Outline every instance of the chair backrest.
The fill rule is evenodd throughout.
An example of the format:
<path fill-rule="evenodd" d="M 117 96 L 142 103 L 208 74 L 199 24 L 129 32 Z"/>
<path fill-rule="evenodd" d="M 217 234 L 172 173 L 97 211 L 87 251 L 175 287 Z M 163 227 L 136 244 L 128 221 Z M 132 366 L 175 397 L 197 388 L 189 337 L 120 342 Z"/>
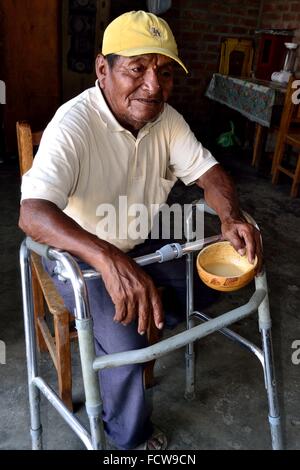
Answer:
<path fill-rule="evenodd" d="M 43 132 L 43 131 L 36 132 L 32 132 L 29 123 L 25 121 L 18 121 L 16 124 L 17 135 L 18 147 L 19 161 L 20 171 L 21 177 L 25 173 L 31 168 L 33 162 L 34 150 L 33 152 L 34 147 L 39 145 Z"/>
<path fill-rule="evenodd" d="M 296 123 L 300 123 L 300 106 L 293 99 L 293 94 L 295 93 L 295 89 L 293 87 L 293 83 L 296 78 L 292 75 L 289 81 L 286 92 L 285 100 L 282 112 L 280 123 L 280 128 L 279 132 L 284 136 L 288 133 L 291 123 L 295 124 Z"/>
<path fill-rule="evenodd" d="M 252 40 L 247 39 L 231 38 L 223 38 L 221 46 L 221 54 L 219 66 L 219 73 L 225 75 L 242 76 L 246 77 L 250 76 L 253 58 L 253 44 Z"/>

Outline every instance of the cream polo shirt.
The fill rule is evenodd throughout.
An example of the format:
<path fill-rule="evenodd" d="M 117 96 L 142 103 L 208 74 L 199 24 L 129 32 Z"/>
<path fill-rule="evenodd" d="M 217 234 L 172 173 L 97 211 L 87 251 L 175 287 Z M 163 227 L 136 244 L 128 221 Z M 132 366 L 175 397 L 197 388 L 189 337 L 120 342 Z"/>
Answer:
<path fill-rule="evenodd" d="M 143 204 L 150 215 L 152 206 L 164 203 L 176 179 L 180 178 L 187 186 L 192 183 L 218 162 L 197 140 L 182 116 L 167 103 L 162 113 L 155 121 L 146 124 L 139 132 L 137 138 L 119 124 L 108 107 L 97 82 L 96 86 L 85 91 L 59 108 L 52 120 L 45 130 L 32 167 L 22 178 L 22 200 L 30 198 L 45 199 L 55 204 L 83 228 L 93 234 L 112 243 L 124 251 L 128 251 L 146 238 L 134 238 L 129 228 L 133 217 L 132 208 L 134 204 Z M 111 208 L 115 210 L 115 214 L 111 213 Z M 151 227 L 149 218 L 149 232 Z"/>

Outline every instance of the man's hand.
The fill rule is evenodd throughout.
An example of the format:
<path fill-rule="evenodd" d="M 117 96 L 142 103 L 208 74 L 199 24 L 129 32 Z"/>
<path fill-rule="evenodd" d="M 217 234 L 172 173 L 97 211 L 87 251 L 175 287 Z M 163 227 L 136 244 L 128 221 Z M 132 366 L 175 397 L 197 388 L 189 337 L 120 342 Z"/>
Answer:
<path fill-rule="evenodd" d="M 255 260 L 255 256 L 257 256 L 258 260 L 256 271 L 259 273 L 262 267 L 262 249 L 260 232 L 252 225 L 242 220 L 236 220 L 231 219 L 223 221 L 221 227 L 223 239 L 228 240 L 238 252 L 242 256 L 246 254 L 250 263 L 253 264 Z"/>
<path fill-rule="evenodd" d="M 22 202 L 19 225 L 22 230 L 36 241 L 67 251 L 78 257 L 90 265 L 101 274 L 107 290 L 111 297 L 116 309 L 114 320 L 126 325 L 138 317 L 138 331 L 141 335 L 146 332 L 150 317 L 152 314 L 156 325 L 159 329 L 163 329 L 163 313 L 161 301 L 157 291 L 150 277 L 129 257 L 111 244 L 87 232 L 50 201 L 35 199 L 29 199 Z"/>
<path fill-rule="evenodd" d="M 149 323 L 149 319 L 152 315 L 157 328 L 163 329 L 163 313 L 162 304 L 158 292 L 151 279 L 132 259 L 115 247 L 111 246 L 107 254 L 101 254 L 101 265 L 99 270 L 95 262 L 94 266 L 101 274 L 107 290 L 115 306 L 116 312 L 114 317 L 114 321 L 127 325 L 137 318 L 138 320 L 138 332 L 143 335 L 146 331 Z"/>
<path fill-rule="evenodd" d="M 204 189 L 205 199 L 208 205 L 216 211 L 221 221 L 222 232 L 223 238 L 231 242 L 234 248 L 242 255 L 247 254 L 249 262 L 253 263 L 256 255 L 258 259 L 258 263 L 256 271 L 260 273 L 262 266 L 262 249 L 259 231 L 254 227 L 243 219 L 242 213 L 239 207 L 238 197 L 235 186 L 232 180 L 223 169 L 220 165 L 215 165 L 200 177 L 196 182 L 198 186 Z"/>

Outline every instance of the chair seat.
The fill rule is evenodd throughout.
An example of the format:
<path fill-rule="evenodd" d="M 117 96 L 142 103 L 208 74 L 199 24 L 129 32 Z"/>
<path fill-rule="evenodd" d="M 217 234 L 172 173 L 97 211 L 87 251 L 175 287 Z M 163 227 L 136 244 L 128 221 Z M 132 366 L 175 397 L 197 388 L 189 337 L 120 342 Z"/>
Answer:
<path fill-rule="evenodd" d="M 42 264 L 41 257 L 33 252 L 31 256 L 33 266 L 41 287 L 45 299 L 50 313 L 53 315 L 61 315 L 65 314 L 66 310 L 63 299 L 58 292 L 51 278 L 45 270 Z"/>

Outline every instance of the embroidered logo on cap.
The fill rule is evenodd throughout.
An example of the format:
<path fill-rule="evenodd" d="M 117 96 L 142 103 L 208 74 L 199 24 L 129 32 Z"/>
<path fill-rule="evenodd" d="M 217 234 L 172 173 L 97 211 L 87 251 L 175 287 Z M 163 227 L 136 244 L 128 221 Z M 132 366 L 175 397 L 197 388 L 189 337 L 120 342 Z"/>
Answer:
<path fill-rule="evenodd" d="M 150 29 L 150 33 L 151 33 L 153 37 L 159 37 L 160 39 L 161 35 L 161 31 L 157 28 L 153 26 L 151 26 Z"/>

